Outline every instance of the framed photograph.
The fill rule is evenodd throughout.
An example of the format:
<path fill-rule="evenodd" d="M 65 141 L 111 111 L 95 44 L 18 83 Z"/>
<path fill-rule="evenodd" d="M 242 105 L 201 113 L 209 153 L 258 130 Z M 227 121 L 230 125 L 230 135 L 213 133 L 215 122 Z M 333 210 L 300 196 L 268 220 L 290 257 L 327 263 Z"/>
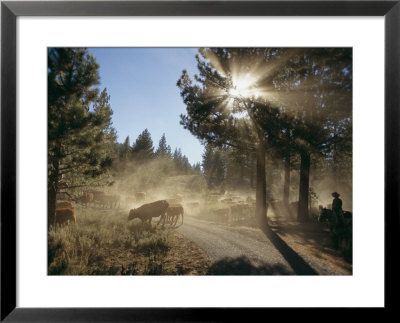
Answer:
<path fill-rule="evenodd" d="M 399 112 L 400 3 L 394 1 L 3 1 L 1 7 L 1 182 L 1 320 L 6 322 L 33 321 L 71 322 L 100 321 L 234 321 L 243 315 L 261 315 L 271 308 L 393 308 L 388 289 L 398 281 L 389 271 L 398 228 Z"/>

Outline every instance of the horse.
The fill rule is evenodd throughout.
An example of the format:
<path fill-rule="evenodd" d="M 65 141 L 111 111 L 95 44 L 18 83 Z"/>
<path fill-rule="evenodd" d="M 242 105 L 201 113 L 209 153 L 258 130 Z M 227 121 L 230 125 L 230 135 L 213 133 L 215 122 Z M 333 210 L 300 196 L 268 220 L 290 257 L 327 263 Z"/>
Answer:
<path fill-rule="evenodd" d="M 343 214 L 342 220 L 337 219 L 334 213 L 331 209 L 321 208 L 318 221 L 322 223 L 327 223 L 328 228 L 329 228 L 333 238 L 335 246 L 336 246 L 343 250 L 347 250 L 351 248 L 352 240 L 352 212 L 347 211 L 343 211 L 342 216 Z"/>
<path fill-rule="evenodd" d="M 352 225 L 352 212 L 347 211 L 343 211 L 342 216 L 343 214 L 343 221 L 339 221 L 336 217 L 334 213 L 331 209 L 324 208 L 320 208 L 320 213 L 318 218 L 319 222 L 323 223 L 325 222 L 327 223 L 329 228 L 331 229 L 335 229 L 339 226 L 347 226 Z"/>

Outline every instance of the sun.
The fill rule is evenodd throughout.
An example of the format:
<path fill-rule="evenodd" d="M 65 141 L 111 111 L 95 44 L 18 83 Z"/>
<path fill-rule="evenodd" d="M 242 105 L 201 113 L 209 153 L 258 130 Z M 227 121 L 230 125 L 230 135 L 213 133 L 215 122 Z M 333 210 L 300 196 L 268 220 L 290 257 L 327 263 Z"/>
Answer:
<path fill-rule="evenodd" d="M 256 79 L 250 75 L 248 73 L 247 75 L 243 75 L 232 79 L 232 86 L 228 91 L 229 95 L 233 97 L 240 97 L 245 98 L 256 97 L 260 96 L 260 93 L 256 86 Z"/>

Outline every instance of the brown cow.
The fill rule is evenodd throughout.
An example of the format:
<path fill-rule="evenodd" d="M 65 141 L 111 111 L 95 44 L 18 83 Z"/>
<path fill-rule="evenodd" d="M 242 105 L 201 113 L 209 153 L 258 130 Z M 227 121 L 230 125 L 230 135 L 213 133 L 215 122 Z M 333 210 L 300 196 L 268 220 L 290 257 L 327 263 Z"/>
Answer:
<path fill-rule="evenodd" d="M 92 201 L 93 203 L 93 197 L 94 197 L 92 193 L 85 193 L 78 198 L 79 203 L 80 203 L 85 206 L 88 206 Z"/>
<path fill-rule="evenodd" d="M 142 220 L 144 222 L 148 221 L 150 225 L 151 223 L 152 217 L 157 217 L 161 216 L 159 221 L 157 225 L 162 221 L 164 226 L 165 222 L 166 212 L 169 206 L 168 202 L 165 200 L 159 200 L 154 202 L 142 205 L 139 208 L 131 209 L 128 216 L 128 220 L 135 219 L 133 218 L 138 218 Z"/>
<path fill-rule="evenodd" d="M 56 224 L 61 225 L 66 224 L 70 224 L 68 223 L 72 222 L 76 223 L 76 218 L 75 209 L 73 208 L 57 208 L 56 211 Z"/>
<path fill-rule="evenodd" d="M 56 201 L 56 208 L 73 208 L 73 206 L 71 201 Z"/>
<path fill-rule="evenodd" d="M 166 212 L 167 218 L 168 222 L 169 221 L 175 225 L 176 225 L 177 221 L 178 220 L 180 215 L 182 216 L 182 223 L 183 225 L 184 210 L 182 205 L 178 204 L 170 204 Z"/>

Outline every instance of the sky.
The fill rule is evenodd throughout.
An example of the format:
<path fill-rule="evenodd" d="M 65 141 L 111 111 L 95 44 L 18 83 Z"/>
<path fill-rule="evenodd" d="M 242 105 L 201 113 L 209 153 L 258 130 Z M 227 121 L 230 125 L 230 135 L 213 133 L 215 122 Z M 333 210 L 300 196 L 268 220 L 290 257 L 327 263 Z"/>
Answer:
<path fill-rule="evenodd" d="M 100 66 L 99 70 L 100 80 L 99 89 L 106 88 L 110 98 L 110 104 L 113 111 L 112 121 L 118 136 L 117 141 L 121 143 L 129 136 L 130 144 L 134 143 L 140 133 L 147 128 L 151 135 L 155 150 L 161 137 L 165 133 L 167 144 L 171 146 L 173 152 L 176 148 L 180 148 L 183 155 L 187 156 L 191 164 L 201 162 L 202 158 L 203 148 L 198 139 L 180 125 L 180 114 L 186 114 L 186 107 L 183 102 L 176 84 L 185 68 L 192 77 L 197 71 L 195 55 L 198 49 L 192 48 L 89 48 L 88 51 L 95 56 Z"/>

